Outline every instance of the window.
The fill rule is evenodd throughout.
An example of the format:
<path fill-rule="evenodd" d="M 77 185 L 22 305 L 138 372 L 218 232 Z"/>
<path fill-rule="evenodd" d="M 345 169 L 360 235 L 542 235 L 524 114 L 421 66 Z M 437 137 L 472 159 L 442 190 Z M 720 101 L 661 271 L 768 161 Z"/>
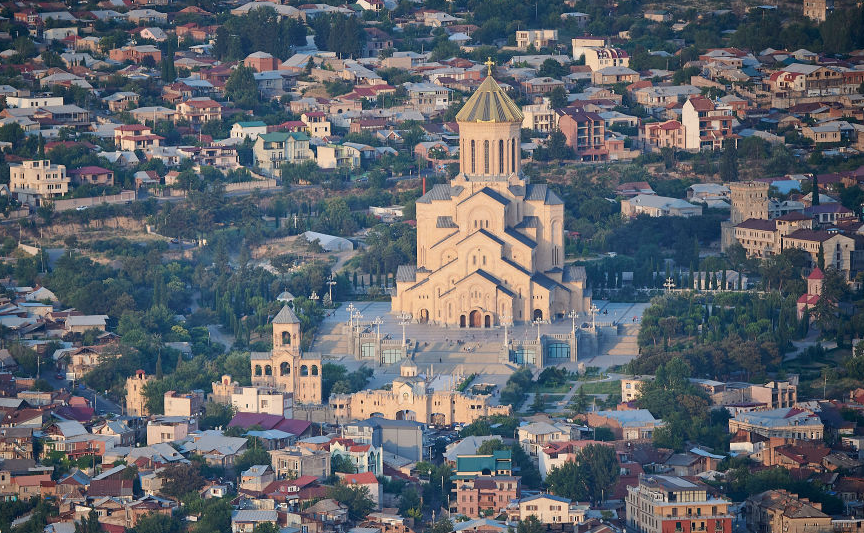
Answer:
<path fill-rule="evenodd" d="M 511 172 L 515 172 L 516 162 L 516 140 L 514 139 L 510 141 L 511 143 Z"/>
<path fill-rule="evenodd" d="M 489 152 L 490 148 L 490 144 L 488 140 L 484 140 L 484 173 L 489 175 L 490 171 L 490 154 Z"/>
<path fill-rule="evenodd" d="M 505 170 L 504 163 L 504 141 L 499 139 L 498 160 L 499 174 L 503 174 Z"/>
<path fill-rule="evenodd" d="M 471 139 L 471 174 L 476 173 L 476 154 L 475 141 Z"/>

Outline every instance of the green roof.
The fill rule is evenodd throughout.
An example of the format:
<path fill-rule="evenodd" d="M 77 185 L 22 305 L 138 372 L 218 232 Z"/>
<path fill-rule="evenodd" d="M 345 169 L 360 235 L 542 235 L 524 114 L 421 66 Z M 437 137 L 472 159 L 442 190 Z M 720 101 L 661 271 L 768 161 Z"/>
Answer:
<path fill-rule="evenodd" d="M 511 450 L 495 450 L 492 455 L 479 455 L 457 456 L 456 472 L 481 472 L 485 470 L 495 473 L 500 465 L 509 468 L 512 456 Z"/>
<path fill-rule="evenodd" d="M 266 127 L 266 123 L 262 121 L 240 121 L 242 122 L 237 122 L 236 124 L 243 128 L 252 127 Z"/>
<path fill-rule="evenodd" d="M 308 141 L 309 137 L 305 133 L 299 132 L 271 132 L 273 133 L 260 134 L 259 138 L 266 142 L 284 142 L 291 138 L 300 141 Z"/>

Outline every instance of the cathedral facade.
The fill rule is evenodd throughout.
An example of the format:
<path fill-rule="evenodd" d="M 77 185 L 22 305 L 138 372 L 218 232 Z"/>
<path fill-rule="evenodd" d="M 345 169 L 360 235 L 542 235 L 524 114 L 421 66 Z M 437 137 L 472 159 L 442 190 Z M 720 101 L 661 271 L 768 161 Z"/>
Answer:
<path fill-rule="evenodd" d="M 301 335 L 299 319 L 286 304 L 272 321 L 272 332 L 273 348 L 272 352 L 254 352 L 250 353 L 252 386 L 271 387 L 283 392 L 291 393 L 295 404 L 321 404 L 322 364 L 319 354 L 302 353 L 300 346 Z"/>
<path fill-rule="evenodd" d="M 590 291 L 586 286 L 585 268 L 564 264 L 564 206 L 562 200 L 544 184 L 531 184 L 521 171 L 520 135 L 523 115 L 520 109 L 491 76 L 491 72 L 456 116 L 460 134 L 460 173 L 448 184 L 436 185 L 416 202 L 417 236 L 417 266 L 399 266 L 396 279 L 396 293 L 392 301 L 393 313 L 410 313 L 418 322 L 461 327 L 491 327 L 506 323 L 561 318 L 571 311 L 586 312 L 590 307 Z"/>

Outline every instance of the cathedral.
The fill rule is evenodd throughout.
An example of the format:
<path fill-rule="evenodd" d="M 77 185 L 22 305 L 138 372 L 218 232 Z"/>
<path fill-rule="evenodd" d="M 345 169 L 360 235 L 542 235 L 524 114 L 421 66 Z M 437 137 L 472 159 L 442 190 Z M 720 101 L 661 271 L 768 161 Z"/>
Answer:
<path fill-rule="evenodd" d="M 321 385 L 322 381 L 322 365 L 320 355 L 311 353 L 302 354 L 300 346 L 300 320 L 286 304 L 272 321 L 272 330 L 273 350 L 269 352 L 251 352 L 252 386 L 271 387 L 283 392 L 292 393 L 295 404 L 320 404 L 322 397 Z"/>
<path fill-rule="evenodd" d="M 567 266 L 564 261 L 564 206 L 562 200 L 544 184 L 531 184 L 521 171 L 520 135 L 523 116 L 521 110 L 492 77 L 490 73 L 456 116 L 460 134 L 460 173 L 447 184 L 438 184 L 416 201 L 417 239 L 417 266 L 399 266 L 396 279 L 396 293 L 392 301 L 393 313 L 410 313 L 418 322 L 472 328 L 497 326 L 506 323 L 561 318 L 571 311 L 586 312 L 590 307 L 590 291 L 586 286 L 585 267 Z"/>

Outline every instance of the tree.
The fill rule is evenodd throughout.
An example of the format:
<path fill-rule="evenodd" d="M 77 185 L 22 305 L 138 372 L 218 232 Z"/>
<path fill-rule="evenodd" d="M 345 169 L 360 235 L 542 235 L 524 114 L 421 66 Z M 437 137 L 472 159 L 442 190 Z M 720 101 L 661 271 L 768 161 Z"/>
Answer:
<path fill-rule="evenodd" d="M 79 522 L 75 523 L 74 528 L 75 533 L 101 533 L 103 529 L 98 519 L 98 515 L 95 509 L 91 509 L 87 517 L 83 517 Z"/>
<path fill-rule="evenodd" d="M 820 242 L 819 247 L 817 254 L 817 265 L 821 270 L 825 270 L 825 259 L 824 248 L 823 243 Z"/>
<path fill-rule="evenodd" d="M 549 58 L 542 63 L 537 72 L 538 77 L 549 77 L 557 79 L 562 77 L 569 73 L 568 68 L 555 59 Z"/>
<path fill-rule="evenodd" d="M 163 52 L 161 63 L 161 77 L 164 84 L 172 83 L 177 77 L 176 69 L 174 63 L 174 57 L 177 45 L 176 40 L 176 36 L 171 35 L 167 40 Z"/>
<path fill-rule="evenodd" d="M 452 522 L 449 519 L 442 516 L 442 517 L 435 521 L 435 522 L 429 530 L 428 529 L 429 533 L 450 533 L 454 530 Z"/>
<path fill-rule="evenodd" d="M 366 517 L 375 507 L 375 502 L 371 499 L 368 487 L 355 485 L 349 486 L 339 484 L 331 487 L 327 491 L 327 497 L 331 498 L 345 505 L 348 509 L 348 513 L 351 520 L 357 521 Z"/>
<path fill-rule="evenodd" d="M 193 462 L 168 465 L 159 475 L 163 480 L 161 491 L 164 495 L 179 499 L 190 492 L 196 491 L 204 486 L 205 480 L 201 475 L 199 465 Z"/>
<path fill-rule="evenodd" d="M 244 453 L 237 458 L 234 463 L 234 471 L 238 474 L 255 465 L 270 465 L 270 457 L 266 450 L 257 445 L 255 447 L 247 449 Z"/>
<path fill-rule="evenodd" d="M 811 189 L 811 194 L 812 198 L 811 205 L 815 207 L 816 206 L 820 205 L 819 190 L 818 176 L 814 172 Z"/>
<path fill-rule="evenodd" d="M 338 472 L 352 474 L 356 473 L 356 467 L 348 457 L 340 454 L 335 454 L 331 459 L 331 472 L 334 476 Z"/>
<path fill-rule="evenodd" d="M 239 107 L 245 109 L 252 109 L 260 104 L 260 96 L 257 83 L 254 77 L 254 70 L 250 67 L 239 65 L 231 74 L 225 84 L 225 92 L 227 97 L 231 100 Z"/>
<path fill-rule="evenodd" d="M 134 529 L 134 533 L 182 533 L 185 529 L 185 523 L 179 518 L 169 515 L 154 513 L 150 513 L 139 519 Z"/>
<path fill-rule="evenodd" d="M 568 461 L 560 467 L 553 468 L 547 477 L 547 483 L 554 494 L 574 500 L 589 500 L 593 503 L 600 502 L 617 480 L 620 469 L 614 449 L 610 446 L 599 444 L 591 444 L 581 449 L 573 461 Z"/>
<path fill-rule="evenodd" d="M 567 94 L 562 86 L 558 86 L 548 93 L 548 95 L 550 102 L 550 106 L 554 109 L 558 109 L 562 108 L 567 107 L 568 103 Z"/>
<path fill-rule="evenodd" d="M 533 402 L 530 408 L 531 412 L 536 413 L 541 412 L 545 410 L 545 406 L 544 395 L 537 393 L 535 393 Z"/>
<path fill-rule="evenodd" d="M 738 170 L 737 151 L 734 140 L 728 140 L 725 144 L 721 158 L 720 165 L 720 177 L 723 182 L 731 182 L 738 181 Z"/>
<path fill-rule="evenodd" d="M 528 516 L 525 520 L 520 520 L 517 525 L 516 533 L 545 533 L 546 528 L 534 514 Z"/>
<path fill-rule="evenodd" d="M 275 523 L 269 522 L 260 522 L 256 524 L 253 530 L 253 533 L 279 533 L 280 529 Z"/>

